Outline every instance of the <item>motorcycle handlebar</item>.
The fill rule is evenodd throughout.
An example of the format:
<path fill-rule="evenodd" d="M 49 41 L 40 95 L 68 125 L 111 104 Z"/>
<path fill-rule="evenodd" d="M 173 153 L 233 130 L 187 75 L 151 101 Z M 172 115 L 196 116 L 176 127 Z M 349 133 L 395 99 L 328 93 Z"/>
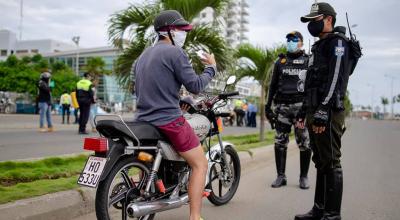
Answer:
<path fill-rule="evenodd" d="M 238 91 L 234 91 L 234 92 L 223 93 L 218 95 L 218 98 L 221 99 L 227 99 L 229 97 L 239 95 L 239 92 Z"/>
<path fill-rule="evenodd" d="M 216 117 L 230 117 L 231 115 L 231 113 L 226 112 L 223 112 L 215 114 Z"/>

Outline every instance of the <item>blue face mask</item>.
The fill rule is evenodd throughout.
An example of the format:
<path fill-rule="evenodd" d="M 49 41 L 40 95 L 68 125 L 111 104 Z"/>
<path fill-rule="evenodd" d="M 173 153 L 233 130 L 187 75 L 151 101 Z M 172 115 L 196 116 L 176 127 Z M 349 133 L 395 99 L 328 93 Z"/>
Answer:
<path fill-rule="evenodd" d="M 288 43 L 287 41 L 287 50 L 289 53 L 293 53 L 298 51 L 299 50 L 298 46 L 298 42 L 289 41 Z"/>

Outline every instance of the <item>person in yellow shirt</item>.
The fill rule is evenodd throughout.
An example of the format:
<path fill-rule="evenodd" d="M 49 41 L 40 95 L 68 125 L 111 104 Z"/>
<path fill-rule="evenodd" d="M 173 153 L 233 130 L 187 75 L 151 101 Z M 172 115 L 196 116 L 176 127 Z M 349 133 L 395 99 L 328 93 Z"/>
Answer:
<path fill-rule="evenodd" d="M 65 124 L 65 114 L 67 114 L 67 124 L 70 124 L 70 118 L 69 120 L 70 114 L 70 110 L 71 104 L 72 102 L 71 97 L 67 92 L 65 89 L 60 99 L 60 105 L 62 108 L 62 124 Z"/>

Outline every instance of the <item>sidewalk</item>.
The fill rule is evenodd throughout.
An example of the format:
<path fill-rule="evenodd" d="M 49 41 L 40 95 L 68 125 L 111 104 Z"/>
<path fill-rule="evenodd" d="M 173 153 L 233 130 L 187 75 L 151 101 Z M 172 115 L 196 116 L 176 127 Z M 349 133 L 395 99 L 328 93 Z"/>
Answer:
<path fill-rule="evenodd" d="M 48 220 L 52 219 L 63 220 L 71 219 L 94 212 L 94 208 L 95 190 L 88 188 L 80 188 L 76 190 L 65 191 L 28 199 L 22 200 L 16 202 L 0 205 L 0 219 L 14 220 Z M 239 156 L 241 161 L 242 173 L 248 172 L 259 167 L 260 166 L 266 163 L 273 163 L 274 159 L 273 147 L 271 145 L 266 147 L 256 148 L 251 150 L 252 156 L 247 152 L 239 152 Z M 289 154 L 298 152 L 297 147 L 291 146 L 289 148 Z M 292 146 L 294 143 L 290 143 Z"/>

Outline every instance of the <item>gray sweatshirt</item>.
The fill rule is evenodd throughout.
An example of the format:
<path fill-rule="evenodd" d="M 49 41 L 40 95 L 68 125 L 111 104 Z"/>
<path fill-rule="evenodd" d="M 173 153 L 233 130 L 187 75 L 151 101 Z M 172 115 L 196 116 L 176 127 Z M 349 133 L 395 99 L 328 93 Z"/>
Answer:
<path fill-rule="evenodd" d="M 147 48 L 138 59 L 134 66 L 135 90 L 137 98 L 137 107 L 136 120 L 149 122 L 155 126 L 159 126 L 167 124 L 179 118 L 182 114 L 179 104 L 179 92 L 183 84 L 189 92 L 196 94 L 202 92 L 215 74 L 217 69 L 213 66 L 207 66 L 202 75 L 197 75 L 189 61 L 189 59 L 185 52 L 180 48 L 167 43 L 159 42 L 155 46 Z"/>

